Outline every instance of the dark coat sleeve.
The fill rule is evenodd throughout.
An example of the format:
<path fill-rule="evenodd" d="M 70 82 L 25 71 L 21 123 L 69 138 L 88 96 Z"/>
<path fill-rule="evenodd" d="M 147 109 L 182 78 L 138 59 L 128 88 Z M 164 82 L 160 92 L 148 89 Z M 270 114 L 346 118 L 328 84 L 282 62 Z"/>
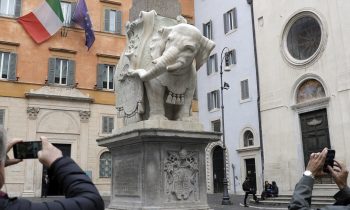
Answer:
<path fill-rule="evenodd" d="M 33 203 L 29 201 L 24 199 L 20 199 L 14 200 L 9 202 L 5 210 L 104 210 L 104 203 L 96 188 L 90 179 L 80 168 L 73 160 L 67 157 L 63 157 L 55 161 L 51 166 L 49 170 L 49 177 L 61 185 L 56 187 L 62 187 L 63 191 L 66 197 L 65 199 L 57 200 L 51 202 L 37 203 Z"/>
<path fill-rule="evenodd" d="M 293 196 L 290 203 L 288 207 L 289 210 L 310 210 L 313 185 L 314 183 L 314 179 L 310 177 L 307 176 L 303 176 L 297 184 L 294 191 Z M 336 204 L 332 206 L 328 206 L 318 209 L 321 210 L 350 210 L 350 206 L 347 206 L 347 205 L 344 201 L 348 200 L 349 202 L 350 196 L 350 192 L 349 188 L 347 188 L 340 191 L 333 197 L 336 199 Z M 341 205 L 343 205 L 341 206 L 337 205 L 337 203 Z M 339 202 L 344 202 L 341 204 Z"/>

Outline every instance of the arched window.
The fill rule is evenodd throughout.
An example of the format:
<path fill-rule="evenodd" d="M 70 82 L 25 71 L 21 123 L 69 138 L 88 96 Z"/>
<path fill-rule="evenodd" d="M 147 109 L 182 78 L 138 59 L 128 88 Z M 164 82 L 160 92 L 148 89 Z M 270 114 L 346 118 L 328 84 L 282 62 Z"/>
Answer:
<path fill-rule="evenodd" d="M 297 93 L 297 95 L 296 97 L 297 103 L 301 103 L 312 100 L 325 97 L 325 91 L 321 83 L 318 81 L 314 79 L 310 79 L 305 81 L 299 86 Z"/>
<path fill-rule="evenodd" d="M 103 152 L 100 157 L 100 163 L 99 172 L 100 178 L 110 178 L 112 174 L 112 166 L 111 153 L 109 152 Z"/>
<path fill-rule="evenodd" d="M 244 139 L 244 147 L 253 146 L 254 144 L 254 137 L 252 132 L 248 130 L 244 132 L 244 137 L 243 135 Z"/>

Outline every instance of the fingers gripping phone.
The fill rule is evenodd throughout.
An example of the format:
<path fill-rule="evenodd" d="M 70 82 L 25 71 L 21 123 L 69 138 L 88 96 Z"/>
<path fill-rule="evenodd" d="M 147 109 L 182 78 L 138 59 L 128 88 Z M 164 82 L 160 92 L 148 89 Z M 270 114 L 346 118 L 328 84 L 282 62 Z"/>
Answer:
<path fill-rule="evenodd" d="M 37 152 L 38 153 L 42 148 L 42 142 L 40 141 L 32 141 L 28 142 L 22 142 L 18 143 L 13 146 L 14 156 L 14 158 L 19 159 L 34 159 L 38 158 Z"/>
<path fill-rule="evenodd" d="M 333 169 L 334 164 L 335 150 L 329 149 L 328 148 L 328 152 L 326 158 L 325 163 L 323 167 L 323 171 L 326 173 L 330 173 L 330 172 L 327 167 L 328 165 L 332 167 Z"/>

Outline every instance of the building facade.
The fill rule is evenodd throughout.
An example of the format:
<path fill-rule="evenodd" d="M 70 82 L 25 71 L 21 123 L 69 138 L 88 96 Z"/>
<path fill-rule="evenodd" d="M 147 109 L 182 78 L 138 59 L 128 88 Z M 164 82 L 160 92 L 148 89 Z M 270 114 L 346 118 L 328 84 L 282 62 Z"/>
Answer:
<path fill-rule="evenodd" d="M 241 186 L 247 176 L 252 178 L 260 191 L 261 189 L 261 159 L 259 127 L 259 123 L 257 103 L 257 86 L 252 27 L 251 8 L 246 0 L 223 1 L 205 0 L 195 0 L 195 24 L 203 33 L 208 38 L 215 42 L 216 46 L 207 62 L 198 72 L 199 120 L 203 123 L 206 130 L 222 132 L 221 98 L 220 67 L 222 64 L 222 70 L 229 68 L 231 72 L 224 72 L 222 76 L 225 83 L 223 97 L 224 103 L 226 159 L 223 161 L 223 141 L 218 142 L 208 145 L 206 153 L 207 157 L 207 189 L 209 193 L 214 193 L 223 191 L 224 161 L 226 166 L 226 174 L 229 181 L 229 193 L 243 193 Z"/>
<path fill-rule="evenodd" d="M 61 5 L 64 17 L 64 27 L 47 41 L 39 45 L 34 42 L 15 19 L 32 11 L 41 4 L 42 0 L 23 1 L 19 0 L 0 0 L 0 124 L 6 128 L 9 139 L 16 137 L 24 139 L 24 141 L 37 140 L 42 136 L 47 136 L 50 142 L 62 150 L 64 154 L 74 159 L 85 172 L 90 176 L 102 195 L 109 195 L 111 186 L 111 159 L 109 151 L 105 148 L 97 146 L 96 139 L 109 135 L 120 126 L 121 121 L 116 118 L 113 76 L 119 57 L 124 49 L 126 40 L 124 27 L 129 18 L 129 10 L 132 5 L 132 0 L 102 0 L 86 1 L 96 39 L 89 51 L 85 46 L 85 35 L 84 30 L 73 24 L 70 19 L 73 13 L 77 0 L 62 0 Z M 44 188 L 48 190 L 48 195 L 58 195 L 62 193 L 54 183 L 44 184 L 44 178 L 47 170 L 36 160 L 26 160 L 14 166 L 6 168 L 6 191 L 12 196 L 41 196 Z M 182 0 L 182 13 L 191 22 L 193 18 L 193 1 Z M 9 156 L 13 157 L 12 151 Z"/>
<path fill-rule="evenodd" d="M 349 16 L 350 2 L 343 0 L 333 1 L 325 0 L 297 1 L 277 0 L 269 0 L 265 1 L 254 1 L 254 11 L 258 53 L 261 97 L 261 114 L 263 138 L 264 142 L 265 178 L 276 181 L 281 192 L 291 193 L 306 167 L 310 153 L 319 151 L 326 147 L 336 149 L 336 159 L 349 163 L 350 155 L 347 151 L 349 144 L 348 138 L 350 129 L 349 117 L 350 91 L 350 73 L 349 69 L 350 51 L 347 47 L 347 38 L 350 34 L 349 23 Z M 316 181 L 320 184 L 332 184 L 330 177 L 324 177 Z"/>

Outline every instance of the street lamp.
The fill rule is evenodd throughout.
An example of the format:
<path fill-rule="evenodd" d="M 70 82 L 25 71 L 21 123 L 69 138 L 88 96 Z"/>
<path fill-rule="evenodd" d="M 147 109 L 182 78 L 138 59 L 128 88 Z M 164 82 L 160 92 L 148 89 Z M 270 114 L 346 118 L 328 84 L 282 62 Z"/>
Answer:
<path fill-rule="evenodd" d="M 225 82 L 223 82 L 223 77 L 222 79 L 223 74 L 223 70 L 222 66 L 224 58 L 226 60 L 228 59 L 228 54 L 225 54 L 223 58 L 223 54 L 225 50 L 229 51 L 229 49 L 228 47 L 224 47 L 221 53 L 221 59 L 220 70 L 221 90 L 221 105 L 222 117 L 222 121 L 223 149 L 223 157 L 224 169 L 223 188 L 223 194 L 222 205 L 230 205 L 231 203 L 230 198 L 228 192 L 228 184 L 226 170 L 227 172 L 226 165 L 226 153 L 225 136 L 224 117 L 224 112 L 223 93 L 224 89 L 227 90 L 229 89 L 229 84 Z M 226 64 L 226 62 L 225 61 L 225 66 L 224 71 L 228 72 L 231 70 Z"/>

